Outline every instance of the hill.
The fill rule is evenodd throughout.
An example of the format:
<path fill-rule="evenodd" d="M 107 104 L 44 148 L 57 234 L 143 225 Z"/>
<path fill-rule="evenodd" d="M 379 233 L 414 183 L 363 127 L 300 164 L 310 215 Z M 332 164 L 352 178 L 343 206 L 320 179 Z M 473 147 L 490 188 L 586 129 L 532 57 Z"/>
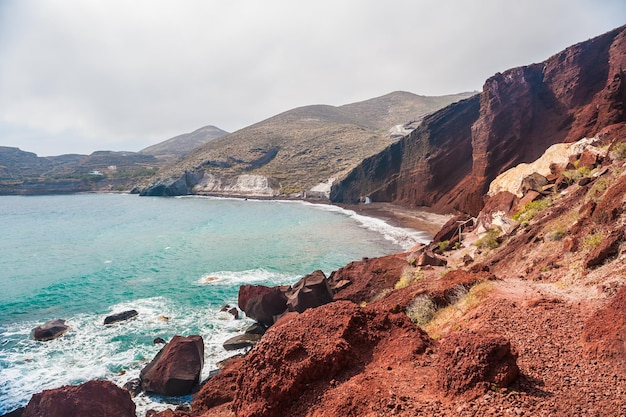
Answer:
<path fill-rule="evenodd" d="M 425 115 L 450 103 L 473 95 L 468 93 L 439 97 L 426 97 L 404 92 L 395 92 L 381 97 L 342 106 L 316 105 L 302 107 L 287 111 L 263 121 L 212 141 L 195 150 L 180 161 L 159 173 L 161 179 L 145 189 L 143 194 L 158 195 L 170 184 L 177 182 L 180 186 L 183 173 L 187 172 L 184 185 L 165 193 L 233 194 L 250 195 L 260 191 L 269 195 L 299 195 L 319 184 L 344 175 L 363 159 L 381 151 L 400 136 L 411 131 Z"/>
<path fill-rule="evenodd" d="M 152 155 L 158 159 L 169 160 L 176 160 L 184 156 L 193 150 L 213 140 L 229 133 L 214 126 L 209 125 L 198 129 L 190 133 L 182 134 L 167 140 L 140 150 L 139 153 L 143 154 Z"/>

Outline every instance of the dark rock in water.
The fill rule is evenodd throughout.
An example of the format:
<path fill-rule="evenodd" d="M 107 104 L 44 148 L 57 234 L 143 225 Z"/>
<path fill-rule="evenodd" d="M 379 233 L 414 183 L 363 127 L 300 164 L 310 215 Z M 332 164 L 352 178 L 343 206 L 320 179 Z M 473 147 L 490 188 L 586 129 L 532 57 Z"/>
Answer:
<path fill-rule="evenodd" d="M 244 333 L 244 334 L 233 337 L 224 342 L 223 345 L 224 349 L 228 351 L 252 347 L 261 339 L 262 335 L 251 333 Z"/>
<path fill-rule="evenodd" d="M 287 310 L 287 298 L 283 292 L 279 287 L 269 287 L 261 285 L 242 285 L 239 290 L 238 299 L 239 308 L 249 317 L 265 325 L 270 325 L 274 323 L 274 318 Z"/>
<path fill-rule="evenodd" d="M 138 315 L 138 312 L 135 310 L 130 310 L 122 312 L 107 316 L 104 320 L 104 324 L 106 325 L 115 323 L 120 321 L 124 321 L 129 319 Z"/>
<path fill-rule="evenodd" d="M 235 307 L 232 308 L 227 311 L 227 312 L 231 314 L 237 321 L 240 317 L 239 316 L 239 312 L 237 308 Z"/>
<path fill-rule="evenodd" d="M 257 334 L 262 335 L 267 331 L 267 327 L 259 323 L 255 323 L 246 328 L 244 332 L 247 334 Z"/>
<path fill-rule="evenodd" d="M 224 312 L 228 311 L 231 307 L 229 304 L 225 304 L 227 305 L 223 305 L 220 309 L 220 312 Z"/>
<path fill-rule="evenodd" d="M 168 396 L 180 396 L 190 394 L 195 386 L 199 383 L 204 357 L 204 345 L 202 337 L 198 335 L 184 336 L 176 336 L 159 351 L 155 357 L 141 372 L 142 388 L 146 391 Z"/>
<path fill-rule="evenodd" d="M 164 344 L 168 343 L 163 339 L 164 338 L 158 337 L 154 339 L 153 342 L 154 345 L 159 344 Z"/>
<path fill-rule="evenodd" d="M 65 324 L 65 320 L 59 319 L 54 319 L 56 320 L 51 320 L 41 325 L 34 328 L 31 333 L 33 339 L 40 341 L 46 341 L 50 340 L 55 339 L 63 335 L 70 327 Z"/>
<path fill-rule="evenodd" d="M 78 386 L 64 386 L 56 389 L 46 390 L 32 396 L 21 417 L 82 417 L 86 416 L 95 417 L 136 417 L 135 404 L 127 391 L 108 381 L 89 381 Z"/>
<path fill-rule="evenodd" d="M 291 291 L 287 294 L 287 306 L 290 311 L 296 311 L 301 313 L 310 308 L 315 308 L 333 301 L 333 295 L 325 275 L 321 270 L 318 270 L 305 276 L 292 286 Z"/>
<path fill-rule="evenodd" d="M 142 383 L 140 378 L 135 378 L 123 384 L 123 389 L 124 389 L 130 393 L 131 397 L 134 397 L 138 395 L 141 391 L 141 389 Z"/>
<path fill-rule="evenodd" d="M 22 416 L 25 409 L 25 407 L 20 407 L 8 413 L 1 416 L 2 417 L 20 417 Z"/>

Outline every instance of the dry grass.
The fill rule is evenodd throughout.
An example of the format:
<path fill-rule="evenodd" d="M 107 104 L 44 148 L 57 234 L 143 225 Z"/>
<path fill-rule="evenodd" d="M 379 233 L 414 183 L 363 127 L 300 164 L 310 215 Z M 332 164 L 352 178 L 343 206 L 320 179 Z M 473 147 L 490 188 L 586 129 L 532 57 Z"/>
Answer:
<path fill-rule="evenodd" d="M 447 306 L 436 311 L 428 322 L 421 326 L 423 330 L 427 332 L 431 338 L 437 339 L 443 336 L 452 330 L 457 330 L 461 328 L 461 320 L 463 316 L 476 307 L 486 298 L 493 288 L 494 284 L 488 281 L 484 281 L 476 284 L 463 294 L 459 291 L 459 296 L 455 302 Z"/>

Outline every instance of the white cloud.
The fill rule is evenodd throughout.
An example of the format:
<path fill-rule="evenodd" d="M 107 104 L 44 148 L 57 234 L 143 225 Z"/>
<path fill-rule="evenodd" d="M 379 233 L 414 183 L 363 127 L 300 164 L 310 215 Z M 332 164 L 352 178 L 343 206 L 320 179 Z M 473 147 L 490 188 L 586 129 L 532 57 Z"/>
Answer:
<path fill-rule="evenodd" d="M 479 89 L 486 78 L 498 71 L 542 60 L 564 48 L 623 24 L 626 6 L 623 0 L 594 1 L 590 0 L 528 0 L 523 2 L 446 0 L 435 2 L 412 0 L 392 0 L 385 2 L 370 0 L 320 0 L 313 2 L 278 0 L 184 0 L 4 0 L 0 1 L 0 145 L 15 146 L 45 155 L 73 152 L 87 153 L 99 149 L 135 150 L 211 123 L 230 132 L 297 106 L 320 103 L 337 105 L 367 99 L 400 89 L 430 96 Z"/>

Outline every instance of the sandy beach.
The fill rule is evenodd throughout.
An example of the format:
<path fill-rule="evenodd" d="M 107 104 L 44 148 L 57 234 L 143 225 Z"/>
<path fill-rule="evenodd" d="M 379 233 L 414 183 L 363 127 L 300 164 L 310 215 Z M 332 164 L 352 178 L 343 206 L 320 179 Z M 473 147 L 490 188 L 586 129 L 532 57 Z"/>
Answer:
<path fill-rule="evenodd" d="M 376 203 L 352 205 L 339 205 L 345 209 L 352 210 L 361 215 L 378 218 L 385 221 L 389 224 L 398 227 L 409 228 L 424 232 L 432 238 L 452 215 L 443 215 L 432 212 L 428 207 L 410 208 L 399 206 L 391 203 L 377 202 Z"/>

